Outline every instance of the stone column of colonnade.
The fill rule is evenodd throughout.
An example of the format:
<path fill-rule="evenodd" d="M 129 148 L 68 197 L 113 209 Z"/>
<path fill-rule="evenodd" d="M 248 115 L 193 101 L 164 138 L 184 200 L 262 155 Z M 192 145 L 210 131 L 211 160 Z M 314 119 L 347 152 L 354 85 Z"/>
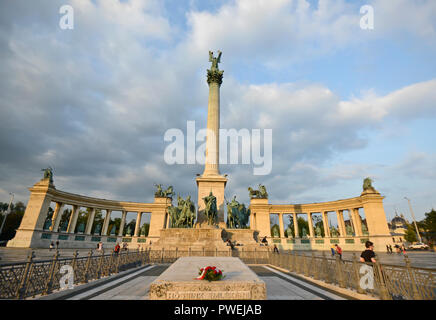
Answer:
<path fill-rule="evenodd" d="M 123 232 L 125 224 L 126 219 L 127 211 L 122 211 L 122 217 L 120 225 L 120 229 L 119 230 L 118 236 L 123 236 Z"/>
<path fill-rule="evenodd" d="M 283 217 L 283 213 L 279 213 L 279 223 L 280 233 L 280 237 L 284 237 L 284 232 Z"/>
<path fill-rule="evenodd" d="M 85 230 L 85 234 L 90 235 L 91 233 L 94 220 L 95 216 L 96 210 L 95 208 L 91 208 L 91 211 L 88 217 L 88 218 Z"/>
<path fill-rule="evenodd" d="M 350 214 L 352 217 L 353 222 L 354 230 L 356 236 L 362 236 L 362 231 L 361 220 L 359 215 L 358 208 L 351 208 L 353 209 L 349 209 Z"/>
<path fill-rule="evenodd" d="M 310 211 L 307 215 L 308 219 L 309 233 L 309 237 L 313 238 L 314 236 L 313 223 L 312 218 L 312 214 Z"/>
<path fill-rule="evenodd" d="M 296 213 L 293 213 L 294 229 L 295 238 L 299 238 L 300 237 L 298 228 L 297 215 Z"/>
<path fill-rule="evenodd" d="M 323 211 L 321 212 L 323 221 L 324 235 L 326 237 L 330 237 L 330 232 L 328 218 L 328 213 L 327 211 Z"/>
<path fill-rule="evenodd" d="M 74 233 L 77 222 L 80 206 L 74 205 L 72 211 L 68 226 L 67 231 L 69 233 Z"/>
<path fill-rule="evenodd" d="M 107 235 L 108 231 L 108 230 L 110 219 L 111 214 L 112 210 L 106 209 L 106 215 L 104 221 L 102 230 L 101 235 Z"/>
<path fill-rule="evenodd" d="M 52 224 L 50 228 L 50 231 L 54 232 L 58 232 L 60 222 L 62 214 L 61 211 L 64 205 L 63 203 L 57 202 L 56 201 L 56 205 L 52 218 Z"/>
<path fill-rule="evenodd" d="M 134 236 L 137 237 L 139 236 L 140 226 L 142 214 L 142 212 L 137 212 L 137 216 L 136 223 L 135 227 Z"/>
<path fill-rule="evenodd" d="M 338 225 L 339 231 L 339 233 L 341 237 L 345 237 L 346 235 L 344 223 L 343 216 L 343 211 L 341 210 L 335 210 L 337 218 Z"/>

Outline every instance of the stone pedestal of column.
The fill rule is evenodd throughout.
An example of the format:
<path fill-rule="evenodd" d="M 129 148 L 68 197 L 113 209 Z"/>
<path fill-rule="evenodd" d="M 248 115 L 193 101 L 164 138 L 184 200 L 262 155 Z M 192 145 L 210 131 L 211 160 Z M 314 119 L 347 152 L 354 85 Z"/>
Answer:
<path fill-rule="evenodd" d="M 202 228 L 207 227 L 207 218 L 204 213 L 205 207 L 204 197 L 208 196 L 211 191 L 216 198 L 217 204 L 218 228 L 224 228 L 226 227 L 224 219 L 224 196 L 225 186 L 227 182 L 227 178 L 218 175 L 216 176 L 206 176 L 198 177 L 196 180 L 198 188 L 198 211 L 197 218 L 196 227 Z"/>

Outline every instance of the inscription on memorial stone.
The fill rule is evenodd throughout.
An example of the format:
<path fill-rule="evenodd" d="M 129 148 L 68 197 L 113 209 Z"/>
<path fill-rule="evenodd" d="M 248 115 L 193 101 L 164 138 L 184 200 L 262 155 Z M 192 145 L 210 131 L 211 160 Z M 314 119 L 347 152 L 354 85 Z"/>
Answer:
<path fill-rule="evenodd" d="M 177 291 L 179 292 L 173 291 L 168 291 L 166 297 L 169 300 L 240 300 L 251 299 L 251 295 L 250 291 Z"/>

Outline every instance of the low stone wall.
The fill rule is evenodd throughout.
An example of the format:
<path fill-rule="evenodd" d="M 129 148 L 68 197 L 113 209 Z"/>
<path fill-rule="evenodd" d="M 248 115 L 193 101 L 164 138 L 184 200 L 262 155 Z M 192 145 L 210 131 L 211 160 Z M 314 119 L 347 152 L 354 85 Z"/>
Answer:
<path fill-rule="evenodd" d="M 135 249 L 144 247 L 149 244 L 150 240 L 144 237 L 131 237 L 109 236 L 78 234 L 74 234 L 62 232 L 54 232 L 38 230 L 18 230 L 19 236 L 15 237 L 7 243 L 7 247 L 28 248 L 49 248 L 51 243 L 55 244 L 59 240 L 59 248 L 78 249 L 94 249 L 101 240 L 104 248 L 113 248 L 117 242 L 121 245 L 122 242 L 127 243 L 129 248 Z"/>

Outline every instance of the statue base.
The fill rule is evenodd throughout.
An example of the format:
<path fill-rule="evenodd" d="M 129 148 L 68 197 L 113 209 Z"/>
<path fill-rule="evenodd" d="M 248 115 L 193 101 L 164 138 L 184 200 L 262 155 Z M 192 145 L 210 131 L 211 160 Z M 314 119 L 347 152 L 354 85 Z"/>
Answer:
<path fill-rule="evenodd" d="M 201 250 L 204 248 L 208 250 L 228 251 L 228 248 L 222 237 L 223 230 L 216 228 L 172 228 L 168 229 L 162 229 L 160 232 L 160 239 L 152 245 L 152 249 L 161 249 L 161 248 L 174 250 L 176 247 L 180 250 L 187 250 L 191 247 L 191 250 Z"/>
<path fill-rule="evenodd" d="M 227 182 L 227 178 L 219 175 L 214 176 L 201 176 L 195 179 L 197 183 L 198 189 L 198 200 L 197 205 L 198 211 L 196 227 L 201 228 L 208 228 L 210 227 L 207 222 L 207 218 L 204 213 L 205 205 L 203 198 L 208 196 L 211 191 L 216 198 L 217 210 L 217 219 L 219 228 L 225 228 L 226 226 L 224 220 L 224 194 L 225 186 Z"/>

